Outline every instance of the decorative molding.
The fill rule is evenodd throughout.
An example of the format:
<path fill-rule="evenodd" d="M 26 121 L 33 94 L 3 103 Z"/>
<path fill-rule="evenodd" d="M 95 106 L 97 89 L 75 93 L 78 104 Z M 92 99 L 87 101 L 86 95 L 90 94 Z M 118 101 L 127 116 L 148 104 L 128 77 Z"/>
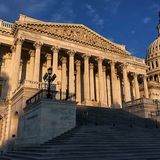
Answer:
<path fill-rule="evenodd" d="M 41 48 L 43 44 L 42 42 L 38 41 L 33 44 L 34 45 L 36 49 L 41 49 Z"/>
<path fill-rule="evenodd" d="M 62 49 L 58 46 L 54 46 L 54 44 L 51 48 L 51 52 L 52 50 L 54 54 L 54 52 L 59 52 L 60 49 Z"/>
<path fill-rule="evenodd" d="M 13 31 L 14 32 L 18 29 L 24 29 L 31 32 L 31 31 L 34 32 L 39 33 L 52 37 L 56 39 L 74 42 L 75 43 L 79 45 L 80 44 L 90 47 L 95 48 L 102 51 L 115 53 L 118 54 L 125 56 L 130 55 L 131 54 L 127 51 L 122 49 L 117 45 L 108 40 L 90 29 L 83 25 L 79 24 L 65 24 L 45 23 L 40 22 L 32 23 L 28 23 L 16 22 L 14 26 Z"/>

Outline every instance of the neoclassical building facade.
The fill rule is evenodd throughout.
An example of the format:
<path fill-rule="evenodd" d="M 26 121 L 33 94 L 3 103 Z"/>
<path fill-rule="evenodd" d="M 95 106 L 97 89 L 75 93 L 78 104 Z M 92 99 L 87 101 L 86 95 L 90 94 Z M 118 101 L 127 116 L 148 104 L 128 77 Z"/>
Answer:
<path fill-rule="evenodd" d="M 1 101 L 0 106 L 0 145 L 10 138 L 14 135 L 21 134 L 17 132 L 18 125 L 23 117 L 23 109 L 26 104 L 26 100 L 42 89 L 46 87 L 46 82 L 44 82 L 43 77 L 49 67 L 53 67 L 53 71 L 57 76 L 53 83 L 58 94 L 56 99 L 65 100 L 71 96 L 73 96 L 78 105 L 84 106 L 115 107 L 123 108 L 123 103 L 144 97 L 149 98 L 147 79 L 148 68 L 144 60 L 133 56 L 126 50 L 124 45 L 117 44 L 103 37 L 82 24 L 53 23 L 40 21 L 21 14 L 19 19 L 13 23 L 11 23 L 0 20 L 0 97 Z M 147 64 L 150 62 L 148 59 Z"/>

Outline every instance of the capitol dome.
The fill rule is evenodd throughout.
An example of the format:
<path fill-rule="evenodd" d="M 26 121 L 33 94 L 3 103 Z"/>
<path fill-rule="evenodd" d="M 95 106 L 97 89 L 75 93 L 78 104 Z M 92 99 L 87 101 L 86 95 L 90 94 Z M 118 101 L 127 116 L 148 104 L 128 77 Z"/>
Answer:
<path fill-rule="evenodd" d="M 158 36 L 158 38 L 152 42 L 148 48 L 147 53 L 147 57 L 145 58 L 149 59 L 153 57 L 156 57 L 159 53 L 160 55 L 160 36 Z"/>
<path fill-rule="evenodd" d="M 155 40 L 149 45 L 146 56 L 146 63 L 148 66 L 147 72 L 148 78 L 151 82 L 152 81 L 160 82 L 160 12 L 159 15 L 159 23 L 157 27 L 158 32 L 158 36 L 156 40 Z"/>

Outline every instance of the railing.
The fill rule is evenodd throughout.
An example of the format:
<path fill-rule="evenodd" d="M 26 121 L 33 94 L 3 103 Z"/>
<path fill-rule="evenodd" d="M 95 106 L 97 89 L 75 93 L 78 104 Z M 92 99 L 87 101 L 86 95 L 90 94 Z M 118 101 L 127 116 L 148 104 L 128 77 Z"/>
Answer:
<path fill-rule="evenodd" d="M 21 82 L 19 86 L 14 92 L 14 94 L 24 87 L 33 88 L 42 90 L 40 89 L 47 89 L 47 83 L 43 82 L 38 82 L 26 80 L 22 82 Z M 51 90 L 55 90 L 56 87 L 55 84 L 51 84 Z"/>
<path fill-rule="evenodd" d="M 136 62 L 144 63 L 145 65 L 145 60 L 143 59 L 132 56 L 130 56 L 127 58 Z"/>
<path fill-rule="evenodd" d="M 126 102 L 127 107 L 135 105 L 138 105 L 144 103 L 153 104 L 157 104 L 155 100 L 147 98 L 142 97 L 142 98 L 137 99 L 132 101 Z"/>
<path fill-rule="evenodd" d="M 51 91 L 50 93 L 50 97 L 48 97 L 48 91 L 46 90 L 40 90 L 40 91 L 26 101 L 26 105 L 29 106 L 34 104 L 38 102 L 42 99 L 58 100 L 69 101 L 74 101 L 75 99 L 75 94 L 67 95 L 67 92 L 63 93 L 58 91 Z"/>
<path fill-rule="evenodd" d="M 8 22 L 1 20 L 0 21 L 0 27 L 11 29 L 13 27 L 13 23 Z"/>

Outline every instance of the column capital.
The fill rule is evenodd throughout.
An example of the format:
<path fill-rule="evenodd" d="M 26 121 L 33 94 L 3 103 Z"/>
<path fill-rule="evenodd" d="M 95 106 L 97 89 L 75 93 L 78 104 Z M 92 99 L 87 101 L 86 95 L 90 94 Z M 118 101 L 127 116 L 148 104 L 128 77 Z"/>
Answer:
<path fill-rule="evenodd" d="M 36 49 L 41 49 L 41 48 L 43 44 L 42 42 L 38 41 L 33 44 L 34 45 Z"/>
<path fill-rule="evenodd" d="M 119 65 L 124 69 L 127 69 L 128 64 L 127 63 L 123 63 Z"/>
<path fill-rule="evenodd" d="M 92 63 L 90 63 L 90 69 L 94 69 L 94 64 Z"/>
<path fill-rule="evenodd" d="M 54 46 L 54 44 L 51 48 L 51 51 L 54 52 L 59 52 L 60 48 L 60 46 Z"/>
<path fill-rule="evenodd" d="M 102 62 L 103 60 L 103 58 L 102 57 L 98 57 L 95 59 L 99 62 Z"/>
<path fill-rule="evenodd" d="M 111 65 L 115 65 L 116 61 L 113 60 L 109 60 L 108 64 L 109 63 Z"/>
<path fill-rule="evenodd" d="M 81 56 L 85 59 L 83 60 L 88 60 L 90 57 L 91 56 L 85 54 Z"/>
<path fill-rule="evenodd" d="M 24 41 L 24 38 L 22 37 L 20 37 L 16 39 L 15 44 L 20 45 L 22 45 Z"/>
<path fill-rule="evenodd" d="M 76 65 L 78 68 L 81 64 L 81 61 L 79 60 L 76 61 Z"/>
<path fill-rule="evenodd" d="M 48 59 L 46 60 L 51 60 L 52 59 L 52 55 L 48 53 L 44 56 Z"/>
<path fill-rule="evenodd" d="M 14 52 L 16 48 L 15 45 L 12 45 L 10 48 L 12 52 Z"/>
<path fill-rule="evenodd" d="M 74 56 L 76 52 L 75 50 L 68 50 L 67 53 L 69 56 Z"/>
<path fill-rule="evenodd" d="M 66 57 L 62 57 L 61 59 L 62 63 L 63 64 L 67 63 L 67 58 Z"/>
<path fill-rule="evenodd" d="M 9 52 L 4 55 L 4 59 L 11 59 L 12 55 L 13 54 Z"/>
<path fill-rule="evenodd" d="M 30 50 L 29 53 L 30 57 L 35 57 L 35 51 L 34 50 Z"/>

